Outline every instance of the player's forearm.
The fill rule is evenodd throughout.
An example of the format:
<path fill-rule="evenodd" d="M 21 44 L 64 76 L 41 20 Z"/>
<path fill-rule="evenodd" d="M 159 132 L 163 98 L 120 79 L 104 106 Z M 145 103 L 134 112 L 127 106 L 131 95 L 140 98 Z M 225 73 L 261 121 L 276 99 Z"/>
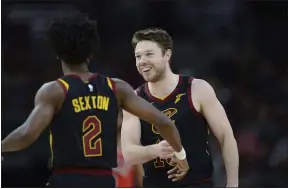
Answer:
<path fill-rule="evenodd" d="M 224 161 L 226 170 L 227 182 L 227 186 L 232 187 L 238 187 L 238 179 L 239 163 L 239 159 L 237 145 L 236 141 L 233 135 L 226 135 L 225 137 L 224 135 L 222 142 L 221 141 L 222 154 Z"/>
<path fill-rule="evenodd" d="M 182 147 L 181 140 L 179 132 L 177 128 L 174 124 L 172 120 L 171 120 L 167 117 L 168 119 L 162 124 L 158 124 L 157 127 L 158 130 L 163 139 L 167 141 L 176 152 L 180 152 L 182 149 Z"/>
<path fill-rule="evenodd" d="M 31 138 L 26 135 L 25 133 L 25 129 L 22 125 L 21 127 L 19 127 L 11 133 L 3 140 L 1 142 L 1 148 L 2 152 L 7 152 L 18 151 L 27 148 L 32 142 Z"/>
<path fill-rule="evenodd" d="M 130 145 L 129 147 L 125 148 L 122 147 L 123 154 L 125 162 L 129 163 L 130 164 L 142 164 L 147 162 L 157 157 L 157 155 L 155 151 L 154 145 L 143 146 L 141 145 Z"/>

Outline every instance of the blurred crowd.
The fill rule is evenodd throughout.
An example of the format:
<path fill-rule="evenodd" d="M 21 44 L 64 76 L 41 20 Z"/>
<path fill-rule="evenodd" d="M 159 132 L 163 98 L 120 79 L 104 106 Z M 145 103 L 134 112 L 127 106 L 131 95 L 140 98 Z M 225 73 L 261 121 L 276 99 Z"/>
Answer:
<path fill-rule="evenodd" d="M 131 42 L 132 35 L 136 30 L 154 26 L 161 27 L 170 32 L 175 42 L 173 52 L 172 69 L 177 73 L 192 75 L 199 78 L 205 79 L 212 84 L 220 101 L 224 106 L 232 125 L 238 145 L 240 158 L 240 187 L 287 187 L 288 163 L 288 63 L 287 49 L 288 39 L 288 19 L 287 15 L 288 3 L 243 2 L 239 0 L 171 1 L 113 0 L 97 2 L 84 1 L 80 3 L 58 3 L 46 1 L 41 3 L 35 0 L 28 3 L 20 0 L 13 3 L 4 0 L 2 7 L 2 114 L 2 138 L 6 136 L 23 122 L 27 117 L 32 109 L 35 92 L 45 82 L 53 80 L 61 76 L 61 69 L 60 64 L 49 50 L 45 41 L 45 31 L 53 17 L 62 15 L 73 14 L 78 11 L 87 12 L 91 18 L 97 20 L 100 42 L 96 57 L 91 64 L 91 70 L 126 80 L 135 88 L 143 82 L 136 69 Z M 21 152 L 5 154 L 6 161 L 2 165 L 2 186 L 42 186 L 49 174 L 47 170 L 49 153 L 48 138 L 48 133 L 44 132 L 38 141 L 30 148 Z M 225 171 L 220 149 L 215 139 L 211 137 L 211 146 L 215 169 L 214 181 L 218 187 L 224 186 L 225 180 Z"/>

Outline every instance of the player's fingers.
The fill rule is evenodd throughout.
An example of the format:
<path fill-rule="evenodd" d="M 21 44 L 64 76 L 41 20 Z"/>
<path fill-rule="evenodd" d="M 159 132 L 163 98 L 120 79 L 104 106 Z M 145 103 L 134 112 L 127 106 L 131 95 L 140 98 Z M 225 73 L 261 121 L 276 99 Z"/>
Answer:
<path fill-rule="evenodd" d="M 178 176 L 181 172 L 178 168 L 177 170 L 172 173 L 167 177 L 170 179 L 172 179 Z"/>
<path fill-rule="evenodd" d="M 168 175 L 168 179 L 172 179 L 176 177 L 176 174 L 170 174 L 172 175 Z"/>
<path fill-rule="evenodd" d="M 174 182 L 180 180 L 185 176 L 187 172 L 183 172 L 175 174 L 175 177 L 171 180 Z"/>
<path fill-rule="evenodd" d="M 169 175 L 173 173 L 178 170 L 178 167 L 176 166 L 174 167 L 167 172 L 168 175 L 169 173 Z M 169 178 L 169 177 L 168 176 L 168 178 Z"/>

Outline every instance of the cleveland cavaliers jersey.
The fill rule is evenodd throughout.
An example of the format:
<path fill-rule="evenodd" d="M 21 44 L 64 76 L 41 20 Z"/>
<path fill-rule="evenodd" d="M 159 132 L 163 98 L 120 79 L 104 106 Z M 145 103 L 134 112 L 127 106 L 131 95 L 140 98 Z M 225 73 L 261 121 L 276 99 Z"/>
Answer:
<path fill-rule="evenodd" d="M 167 171 L 174 167 L 170 165 L 169 160 L 165 160 L 158 158 L 144 164 L 143 166 L 145 171 L 144 184 L 153 186 L 155 183 L 157 186 L 170 187 L 182 186 L 203 180 L 210 179 L 213 173 L 213 167 L 208 147 L 208 134 L 209 136 L 208 124 L 202 115 L 196 111 L 193 105 L 191 95 L 191 85 L 193 78 L 191 77 L 179 75 L 179 81 L 174 91 L 168 96 L 162 99 L 153 96 L 149 91 L 148 85 L 147 83 L 139 87 L 136 91 L 138 95 L 149 102 L 173 120 L 180 133 L 183 145 L 186 151 L 187 157 L 190 167 L 190 171 L 181 181 L 173 182 L 168 178 Z M 159 143 L 162 139 L 155 126 L 145 121 L 141 120 L 141 142 L 143 146 Z"/>
<path fill-rule="evenodd" d="M 117 118 L 119 110 L 117 100 L 114 91 L 115 88 L 114 83 L 110 78 L 99 74 L 95 74 L 90 77 L 88 81 L 82 81 L 78 75 L 74 74 L 70 74 L 59 78 L 57 81 L 63 88 L 65 92 L 65 99 L 62 108 L 53 118 L 50 129 L 50 144 L 52 157 L 51 161 L 53 168 L 107 168 L 109 169 L 117 166 Z"/>

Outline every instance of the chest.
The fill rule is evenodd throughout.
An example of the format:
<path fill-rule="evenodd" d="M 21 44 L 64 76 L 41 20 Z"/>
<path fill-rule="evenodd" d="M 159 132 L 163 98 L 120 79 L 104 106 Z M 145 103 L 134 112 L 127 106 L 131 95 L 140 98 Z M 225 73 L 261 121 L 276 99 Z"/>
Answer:
<path fill-rule="evenodd" d="M 173 121 L 180 132 L 189 132 L 189 129 L 191 129 L 191 123 L 192 125 L 196 118 L 197 119 L 193 113 L 189 105 L 188 95 L 184 93 L 182 94 L 175 95 L 175 98 L 165 102 L 158 102 L 152 101 L 148 99 L 149 102 Z M 142 145 L 147 145 L 155 143 L 158 141 L 162 140 L 160 134 L 157 130 L 156 126 L 145 121 L 141 120 L 141 139 Z"/>

